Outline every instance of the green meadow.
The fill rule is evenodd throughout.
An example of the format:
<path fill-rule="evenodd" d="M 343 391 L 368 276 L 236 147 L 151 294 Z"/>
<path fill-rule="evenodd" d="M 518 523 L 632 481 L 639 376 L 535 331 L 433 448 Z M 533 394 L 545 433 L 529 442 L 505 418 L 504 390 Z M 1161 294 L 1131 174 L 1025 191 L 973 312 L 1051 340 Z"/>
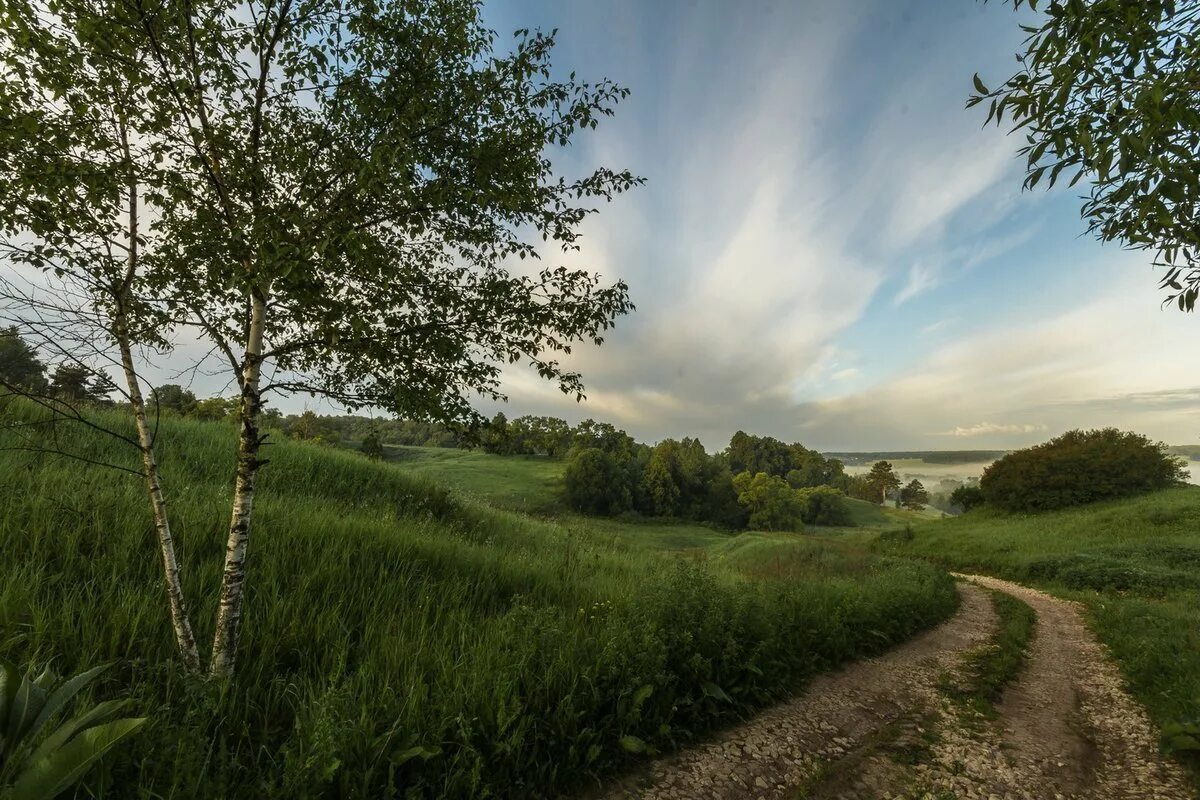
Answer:
<path fill-rule="evenodd" d="M 401 470 L 419 475 L 437 484 L 453 488 L 461 495 L 493 506 L 535 514 L 543 514 L 560 510 L 560 480 L 564 465 L 563 461 L 535 455 L 500 456 L 475 450 L 387 445 L 385 449 L 385 460 Z"/>
<path fill-rule="evenodd" d="M 245 634 L 237 676 L 227 685 L 186 681 L 174 652 L 150 515 L 138 477 L 55 455 L 12 450 L 12 439 L 0 443 L 0 643 L 6 657 L 24 665 L 50 661 L 64 674 L 115 661 L 91 699 L 128 696 L 148 726 L 86 776 L 80 797 L 547 797 L 586 788 L 646 755 L 679 747 L 783 697 L 820 671 L 888 647 L 948 617 L 958 605 L 952 582 L 942 570 L 920 562 L 871 553 L 859 543 L 786 534 L 728 534 L 699 526 L 538 517 L 507 510 L 516 507 L 547 509 L 554 477 L 544 460 L 494 460 L 451 450 L 374 463 L 355 453 L 283 440 L 268 447 L 256 507 Z M 211 636 L 233 469 L 234 429 L 224 424 L 169 419 L 159 431 L 163 477 L 184 568 L 183 581 L 202 642 Z M 95 461 L 133 466 L 133 452 L 88 428 L 9 427 L 45 444 L 56 443 Z M 5 422 L 25 424 L 39 419 L 23 405 L 7 404 Z M 96 421 L 128 432 L 122 415 L 97 411 Z"/>

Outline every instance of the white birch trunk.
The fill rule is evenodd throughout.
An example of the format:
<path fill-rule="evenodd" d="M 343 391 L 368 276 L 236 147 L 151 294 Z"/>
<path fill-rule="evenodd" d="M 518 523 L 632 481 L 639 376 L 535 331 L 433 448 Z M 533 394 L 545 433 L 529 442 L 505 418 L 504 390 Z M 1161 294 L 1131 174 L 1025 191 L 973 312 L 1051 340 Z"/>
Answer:
<path fill-rule="evenodd" d="M 193 674 L 200 671 L 200 660 L 194 634 L 190 622 L 180 577 L 180 570 L 153 447 L 153 440 L 146 416 L 144 399 L 133 359 L 127 315 L 130 283 L 138 268 L 137 224 L 138 196 L 136 185 L 131 185 L 129 192 L 129 259 L 125 283 L 118 288 L 116 301 L 115 332 L 135 420 L 147 490 L 152 510 L 164 573 L 164 580 L 169 602 L 170 615 L 178 647 L 186 669 Z"/>
<path fill-rule="evenodd" d="M 212 653 L 211 674 L 218 677 L 230 675 L 234 668 L 244 602 L 244 587 L 247 551 L 256 477 L 260 464 L 258 457 L 261 441 L 257 425 L 261 402 L 259 392 L 267 296 L 265 290 L 261 295 L 251 292 L 251 315 L 245 356 L 242 368 L 242 395 L 239 410 L 240 430 L 235 487 Z"/>
<path fill-rule="evenodd" d="M 144 399 L 140 391 L 127 336 L 122 334 L 119 343 L 122 361 L 135 418 L 148 494 L 153 511 L 154 523 L 159 544 L 172 623 L 178 647 L 186 669 L 192 673 L 200 672 L 200 660 L 196 641 L 191 625 L 180 578 L 180 569 L 168 517 L 166 501 L 162 492 L 158 468 L 153 451 L 153 442 L 146 416 Z M 118 328 L 124 327 L 119 321 Z"/>

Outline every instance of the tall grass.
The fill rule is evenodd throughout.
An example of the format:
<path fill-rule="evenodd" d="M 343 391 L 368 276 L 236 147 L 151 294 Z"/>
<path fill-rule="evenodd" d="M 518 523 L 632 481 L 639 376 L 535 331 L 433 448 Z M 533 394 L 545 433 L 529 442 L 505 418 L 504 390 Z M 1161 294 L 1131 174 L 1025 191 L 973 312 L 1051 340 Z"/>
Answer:
<path fill-rule="evenodd" d="M 561 480 L 566 461 L 535 455 L 517 455 L 503 456 L 472 450 L 388 445 L 385 449 L 385 458 L 399 469 L 411 472 L 441 485 L 453 487 L 468 496 L 481 500 L 489 505 L 531 514 L 548 515 L 566 511 Z"/>
<path fill-rule="evenodd" d="M 747 576 L 771 554 L 743 559 L 672 557 L 572 522 L 557 524 L 479 506 L 392 467 L 351 454 L 283 441 L 268 448 L 256 508 L 242 652 L 235 682 L 219 687 L 185 681 L 173 648 L 149 512 L 138 478 L 46 455 L 0 450 L 0 641 L 5 657 L 23 662 L 53 660 L 62 673 L 118 659 L 100 694 L 132 694 L 137 711 L 152 718 L 145 732 L 87 779 L 86 796 L 178 798 L 347 797 L 546 797 L 592 782 L 646 751 L 666 750 L 774 700 L 817 671 L 892 644 L 947 616 L 958 602 L 949 578 L 931 567 L 847 551 L 775 575 Z M 233 432 L 222 424 L 165 421 L 160 436 L 164 480 L 184 567 L 183 579 L 201 641 L 211 635 L 233 469 Z M 95 459 L 133 463 L 133 455 L 99 434 L 75 428 L 70 444 Z M 794 540 L 776 543 L 781 553 L 812 546 Z M 106 425 L 125 425 L 116 413 L 100 415 Z M 8 419 L 32 413 L 9 404 Z"/>

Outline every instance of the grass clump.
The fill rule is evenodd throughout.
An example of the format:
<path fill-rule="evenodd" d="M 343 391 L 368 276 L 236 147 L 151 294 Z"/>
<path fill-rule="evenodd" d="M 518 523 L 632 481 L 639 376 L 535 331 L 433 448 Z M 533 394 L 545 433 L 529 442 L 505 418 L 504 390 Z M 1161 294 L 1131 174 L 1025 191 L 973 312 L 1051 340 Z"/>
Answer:
<path fill-rule="evenodd" d="M 312 445 L 282 442 L 270 448 L 258 495 L 243 644 L 236 679 L 226 687 L 198 686 L 185 680 L 174 652 L 148 510 L 139 481 L 101 468 L 28 452 L 0 452 L 0 638 L 9 661 L 53 661 L 61 672 L 117 660 L 96 696 L 126 695 L 150 719 L 143 734 L 89 776 L 85 791 L 102 797 L 225 798 L 299 797 L 520 798 L 555 796 L 610 773 L 641 753 L 668 750 L 781 697 L 820 670 L 882 649 L 949 616 L 958 601 L 951 581 L 941 570 L 832 543 L 821 545 L 793 535 L 743 542 L 699 527 L 592 525 L 585 519 L 541 520 L 485 506 L 385 463 Z M 222 425 L 173 419 L 160 430 L 162 466 L 198 638 L 210 639 L 228 513 L 234 430 Z M 93 432 L 72 430 L 71 444 L 99 460 L 133 463 L 133 456 Z"/>
<path fill-rule="evenodd" d="M 994 704 L 1000 697 L 1006 685 L 1014 679 L 1026 661 L 1029 644 L 1034 633 L 1037 617 L 1036 613 L 1027 603 L 1003 592 L 991 591 L 991 597 L 998 625 L 986 644 L 969 651 L 963 656 L 960 675 L 943 682 L 943 689 L 949 696 L 973 710 L 987 717 L 995 717 Z"/>

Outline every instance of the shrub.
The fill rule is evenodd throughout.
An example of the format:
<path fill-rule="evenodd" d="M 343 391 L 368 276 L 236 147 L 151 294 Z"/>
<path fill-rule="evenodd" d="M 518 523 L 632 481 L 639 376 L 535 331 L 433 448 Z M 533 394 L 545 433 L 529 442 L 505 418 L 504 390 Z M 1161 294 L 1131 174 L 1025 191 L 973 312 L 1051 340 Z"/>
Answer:
<path fill-rule="evenodd" d="M 751 528 L 766 531 L 788 531 L 801 530 L 803 526 L 804 503 L 799 492 L 791 488 L 783 478 L 762 472 L 752 476 L 749 472 L 741 472 L 734 479 L 734 487 L 738 493 L 738 502 L 750 511 L 749 524 Z"/>
<path fill-rule="evenodd" d="M 888 543 L 901 544 L 913 541 L 915 537 L 915 532 L 910 524 L 906 524 L 904 527 L 885 530 L 879 534 L 876 540 L 879 543 Z"/>
<path fill-rule="evenodd" d="M 631 494 L 626 473 L 621 464 L 612 454 L 598 448 L 585 448 L 576 452 L 568 463 L 563 475 L 563 480 L 567 501 L 574 510 L 590 514 L 613 515 L 629 509 L 631 505 Z"/>
<path fill-rule="evenodd" d="M 900 496 L 901 503 L 905 508 L 916 511 L 922 511 L 929 502 L 930 497 L 928 492 L 919 480 L 915 479 L 901 489 Z"/>
<path fill-rule="evenodd" d="M 1168 591 L 1196 586 L 1196 580 L 1185 571 L 1148 563 L 1139 563 L 1129 558 L 1096 553 L 1081 552 L 1038 559 L 1030 563 L 1027 568 L 1028 574 L 1035 579 L 1059 582 L 1071 589 L 1104 592 L 1136 592 L 1158 597 Z"/>
<path fill-rule="evenodd" d="M 950 494 L 949 499 L 951 505 L 960 509 L 965 513 L 984 504 L 984 495 L 979 486 L 971 485 L 963 485 L 958 487 Z"/>
<path fill-rule="evenodd" d="M 372 429 L 362 441 L 360 449 L 363 454 L 369 458 L 377 460 L 382 460 L 385 455 L 380 436 L 378 430 Z"/>
<path fill-rule="evenodd" d="M 844 492 L 829 486 L 818 486 L 797 491 L 802 505 L 802 518 L 804 523 L 823 526 L 849 526 L 854 524 Z"/>
<path fill-rule="evenodd" d="M 1181 484 L 1185 476 L 1182 460 L 1166 453 L 1165 444 L 1152 442 L 1142 435 L 1108 428 L 1091 431 L 1070 431 L 1043 444 L 1008 454 L 986 468 L 979 485 L 987 503 L 1009 511 L 1036 511 L 1072 506 L 1140 493 Z"/>

